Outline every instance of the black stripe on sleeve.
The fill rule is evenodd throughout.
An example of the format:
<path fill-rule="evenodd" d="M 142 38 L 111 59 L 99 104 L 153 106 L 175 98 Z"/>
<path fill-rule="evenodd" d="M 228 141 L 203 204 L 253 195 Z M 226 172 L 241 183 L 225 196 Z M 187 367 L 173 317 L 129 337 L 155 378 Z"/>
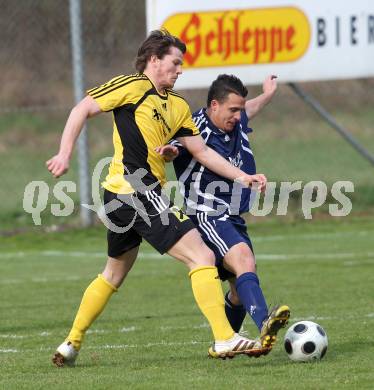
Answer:
<path fill-rule="evenodd" d="M 87 93 L 91 95 L 91 94 L 99 92 L 100 90 L 104 90 L 104 88 L 108 88 L 111 86 L 119 83 L 130 77 L 130 76 L 121 75 L 117 77 L 116 77 L 113 79 L 102 85 L 95 87 L 91 89 L 87 90 Z"/>
<path fill-rule="evenodd" d="M 184 97 L 183 97 L 175 92 L 176 91 L 171 90 L 167 90 L 167 92 L 171 95 L 179 98 L 187 102 Z"/>
<path fill-rule="evenodd" d="M 181 127 L 175 134 L 173 137 L 174 138 L 180 137 L 191 136 L 199 135 L 199 133 L 195 134 L 194 134 L 193 130 L 189 128 Z"/>
<path fill-rule="evenodd" d="M 121 76 L 118 78 L 112 80 L 100 86 L 89 91 L 88 92 L 91 96 L 95 98 L 98 95 L 100 95 L 108 90 L 112 89 L 114 86 L 121 85 L 127 81 L 137 78 L 133 75 L 128 75 L 126 76 Z"/>
<path fill-rule="evenodd" d="M 142 80 L 147 80 L 149 79 L 145 77 L 137 78 L 139 77 L 135 78 L 125 81 L 120 84 L 112 86 L 112 85 L 107 88 L 112 87 L 109 89 L 104 90 L 106 91 L 98 91 L 97 93 L 91 94 L 90 95 L 95 99 L 103 96 L 115 90 L 131 83 L 135 81 Z"/>

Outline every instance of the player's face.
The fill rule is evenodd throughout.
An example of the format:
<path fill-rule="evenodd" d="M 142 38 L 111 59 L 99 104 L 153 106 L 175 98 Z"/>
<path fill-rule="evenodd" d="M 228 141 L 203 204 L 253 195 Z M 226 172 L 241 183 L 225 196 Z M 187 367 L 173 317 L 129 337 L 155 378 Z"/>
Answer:
<path fill-rule="evenodd" d="M 217 127 L 226 132 L 231 132 L 234 128 L 235 124 L 240 120 L 240 112 L 244 109 L 245 105 L 245 98 L 239 95 L 232 93 L 230 93 L 225 101 L 220 103 L 214 99 L 211 103 L 210 116 L 212 121 Z"/>
<path fill-rule="evenodd" d="M 162 59 L 158 59 L 157 69 L 157 73 L 158 83 L 161 88 L 173 88 L 176 81 L 180 74 L 182 74 L 183 54 L 179 49 L 175 47 L 171 47 L 168 54 L 165 55 Z"/>

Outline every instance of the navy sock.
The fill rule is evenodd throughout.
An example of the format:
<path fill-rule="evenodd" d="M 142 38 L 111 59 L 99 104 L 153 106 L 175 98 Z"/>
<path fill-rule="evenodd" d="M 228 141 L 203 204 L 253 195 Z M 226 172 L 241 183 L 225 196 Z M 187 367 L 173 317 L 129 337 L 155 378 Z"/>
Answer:
<path fill-rule="evenodd" d="M 257 326 L 259 330 L 261 330 L 262 324 L 268 314 L 268 311 L 266 302 L 259 284 L 259 280 L 256 274 L 251 272 L 247 272 L 239 276 L 236 280 L 236 287 L 238 295 L 242 303 L 246 310 L 250 315 Z"/>
<path fill-rule="evenodd" d="M 243 305 L 234 305 L 230 300 L 228 297 L 228 291 L 225 296 L 225 310 L 227 318 L 231 326 L 236 333 L 238 333 L 241 327 L 245 317 L 246 313 L 246 311 Z"/>

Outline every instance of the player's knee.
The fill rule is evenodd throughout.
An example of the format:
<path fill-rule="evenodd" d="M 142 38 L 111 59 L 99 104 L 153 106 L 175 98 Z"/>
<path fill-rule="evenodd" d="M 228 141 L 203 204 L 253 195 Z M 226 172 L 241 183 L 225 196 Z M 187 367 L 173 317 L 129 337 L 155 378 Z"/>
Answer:
<path fill-rule="evenodd" d="M 199 252 L 199 256 L 197 256 L 197 261 L 201 263 L 201 265 L 215 265 L 216 261 L 213 251 L 212 251 L 204 244 L 202 248 L 202 252 L 200 252 Z M 200 254 L 200 253 L 201 253 L 201 257 Z"/>
<path fill-rule="evenodd" d="M 108 261 L 102 273 L 102 276 L 111 284 L 115 287 L 118 288 L 121 286 L 124 280 L 127 275 L 129 270 L 120 262 L 117 263 L 119 264 L 114 263 L 114 265 L 112 260 L 108 260 Z"/>
<path fill-rule="evenodd" d="M 242 258 L 243 268 L 244 272 L 251 272 L 255 273 L 256 271 L 256 265 L 255 260 L 253 256 L 246 256 Z"/>
<path fill-rule="evenodd" d="M 203 243 L 199 246 L 199 247 L 197 251 L 190 255 L 190 261 L 194 263 L 194 265 L 199 266 L 214 266 L 215 264 L 215 256 L 213 252 Z"/>
<path fill-rule="evenodd" d="M 117 288 L 119 288 L 122 284 L 125 277 L 125 275 L 120 274 L 117 272 L 113 272 L 105 268 L 102 273 L 102 275 L 105 279 L 108 282 L 113 286 Z"/>
<path fill-rule="evenodd" d="M 237 277 L 246 272 L 256 272 L 256 265 L 254 256 L 252 251 L 248 245 L 244 243 L 239 243 L 228 252 L 224 259 L 225 268 L 229 269 L 230 271 L 234 273 Z"/>
<path fill-rule="evenodd" d="M 210 266 L 215 265 L 215 256 L 212 250 L 205 244 L 197 230 L 194 231 L 193 240 L 190 240 L 188 248 L 186 254 L 189 258 L 190 262 L 192 262 L 196 266 Z"/>

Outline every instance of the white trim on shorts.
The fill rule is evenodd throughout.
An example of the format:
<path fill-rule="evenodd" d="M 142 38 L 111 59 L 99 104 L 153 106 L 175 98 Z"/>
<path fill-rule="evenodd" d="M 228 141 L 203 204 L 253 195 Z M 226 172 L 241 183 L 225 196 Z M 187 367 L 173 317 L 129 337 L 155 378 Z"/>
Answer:
<path fill-rule="evenodd" d="M 159 214 L 160 214 L 167 209 L 168 209 L 168 204 L 167 206 L 162 198 L 162 196 L 155 191 L 151 190 L 152 191 L 145 191 L 145 194 L 148 201 L 150 201 L 153 206 Z"/>
<path fill-rule="evenodd" d="M 225 255 L 229 250 L 229 249 L 226 244 L 220 237 L 212 223 L 208 221 L 206 213 L 199 213 L 199 211 L 196 215 L 199 223 L 199 227 L 203 230 L 206 235 L 208 239 L 212 244 L 216 246 L 222 256 L 224 257 Z"/>

